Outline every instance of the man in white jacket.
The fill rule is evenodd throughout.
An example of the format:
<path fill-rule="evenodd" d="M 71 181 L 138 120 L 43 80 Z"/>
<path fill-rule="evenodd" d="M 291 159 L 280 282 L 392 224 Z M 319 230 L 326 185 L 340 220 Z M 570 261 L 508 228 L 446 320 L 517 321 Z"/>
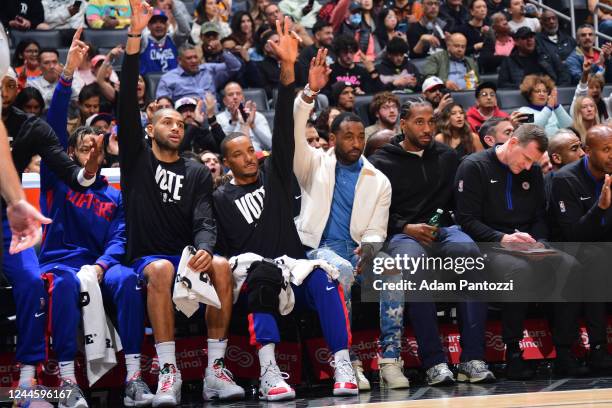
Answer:
<path fill-rule="evenodd" d="M 333 147 L 326 152 L 312 147 L 307 142 L 305 133 L 307 121 L 317 94 L 327 83 L 330 71 L 325 62 L 327 49 L 321 48 L 311 63 L 308 84 L 302 93 L 296 98 L 294 106 L 294 135 L 295 139 L 294 172 L 302 190 L 301 211 L 296 223 L 302 244 L 313 249 L 308 254 L 309 259 L 323 259 L 341 270 L 339 279 L 343 288 L 350 320 L 350 292 L 354 277 L 353 272 L 359 262 L 360 244 L 367 242 L 384 242 L 386 237 L 389 208 L 391 200 L 391 186 L 386 176 L 371 165 L 363 155 L 365 144 L 365 128 L 359 117 L 349 112 L 342 113 L 331 124 L 330 143 Z M 351 358 L 360 390 L 370 390 L 370 385 L 363 373 L 362 363 L 353 354 Z"/>
<path fill-rule="evenodd" d="M 76 29 L 83 25 L 85 10 L 87 7 L 87 1 L 61 0 L 42 0 L 42 4 L 44 9 L 45 22 L 37 29 L 66 29 Z"/>

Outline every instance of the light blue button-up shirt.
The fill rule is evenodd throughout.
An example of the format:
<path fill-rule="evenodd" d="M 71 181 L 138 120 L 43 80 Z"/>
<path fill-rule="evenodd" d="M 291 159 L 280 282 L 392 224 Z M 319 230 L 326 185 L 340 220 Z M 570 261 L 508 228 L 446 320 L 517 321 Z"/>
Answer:
<path fill-rule="evenodd" d="M 232 76 L 240 70 L 241 64 L 239 60 L 229 52 L 223 51 L 224 63 L 204 63 L 199 66 L 199 71 L 195 74 L 189 74 L 180 66 L 168 72 L 162 76 L 158 85 L 156 93 L 156 98 L 164 96 L 169 96 L 175 101 L 181 98 L 190 96 L 204 99 L 207 93 L 215 94 Z"/>

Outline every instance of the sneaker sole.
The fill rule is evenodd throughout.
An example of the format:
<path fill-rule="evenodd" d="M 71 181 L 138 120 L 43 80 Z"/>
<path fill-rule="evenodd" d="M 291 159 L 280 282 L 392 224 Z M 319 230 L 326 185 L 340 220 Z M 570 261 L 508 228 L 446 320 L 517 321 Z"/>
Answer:
<path fill-rule="evenodd" d="M 126 396 L 125 398 L 124 396 L 124 406 L 131 407 L 143 407 L 150 406 L 152 403 L 152 399 L 147 400 L 143 401 L 136 401 L 131 398 Z"/>
<path fill-rule="evenodd" d="M 409 381 L 405 383 L 392 385 L 385 381 L 381 379 L 380 386 L 381 388 L 388 389 L 405 389 L 410 388 L 410 384 Z"/>
<path fill-rule="evenodd" d="M 443 379 L 439 381 L 435 382 L 429 382 L 428 380 L 428 385 L 431 386 L 436 386 L 451 385 L 455 383 L 455 382 L 454 378 L 448 376 Z"/>
<path fill-rule="evenodd" d="M 457 377 L 457 382 L 479 383 L 481 383 L 492 382 L 497 380 L 493 374 L 487 374 L 485 377 L 479 378 L 468 377 L 467 375 L 460 373 L 459 373 Z"/>
<path fill-rule="evenodd" d="M 336 396 L 355 396 L 359 394 L 359 389 L 357 388 L 352 389 L 346 388 L 335 388 L 333 391 L 333 395 Z"/>
<path fill-rule="evenodd" d="M 283 393 L 284 394 L 268 395 L 264 395 L 259 397 L 260 400 L 273 401 L 280 401 L 291 400 L 295 399 L 295 391 L 292 390 L 291 392 Z"/>
<path fill-rule="evenodd" d="M 179 405 L 181 400 L 180 396 L 179 394 L 175 401 L 163 401 L 165 400 L 159 401 L 152 401 L 152 407 L 156 408 L 165 407 L 175 407 Z"/>
<path fill-rule="evenodd" d="M 224 394 L 214 389 L 208 388 L 204 388 L 203 395 L 204 400 L 209 401 L 214 399 L 223 400 L 227 400 L 244 399 L 245 395 L 245 391 L 239 391 L 232 393 Z"/>

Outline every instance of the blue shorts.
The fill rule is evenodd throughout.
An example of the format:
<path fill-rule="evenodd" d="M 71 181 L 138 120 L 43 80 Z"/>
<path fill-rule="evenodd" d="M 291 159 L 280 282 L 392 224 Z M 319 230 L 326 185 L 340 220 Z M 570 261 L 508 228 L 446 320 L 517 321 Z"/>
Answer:
<path fill-rule="evenodd" d="M 173 255 L 149 255 L 137 259 L 132 265 L 132 267 L 138 277 L 139 281 L 146 281 L 146 277 L 144 275 L 144 269 L 150 264 L 158 260 L 168 260 L 173 264 L 175 273 L 177 271 L 181 257 L 181 255 L 171 256 Z"/>

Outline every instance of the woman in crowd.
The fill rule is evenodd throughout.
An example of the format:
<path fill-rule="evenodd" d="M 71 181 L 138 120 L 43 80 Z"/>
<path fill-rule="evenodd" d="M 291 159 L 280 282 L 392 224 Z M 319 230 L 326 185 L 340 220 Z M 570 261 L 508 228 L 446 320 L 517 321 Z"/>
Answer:
<path fill-rule="evenodd" d="M 197 6 L 195 12 L 195 21 L 192 27 L 191 34 L 192 39 L 196 44 L 201 42 L 200 33 L 201 25 L 205 22 L 213 22 L 217 24 L 220 30 L 220 38 L 228 37 L 232 32 L 232 31 L 227 22 L 227 14 L 220 7 L 216 0 L 202 0 Z M 221 3 L 223 7 L 230 7 L 226 9 L 231 10 L 231 6 L 226 3 Z"/>
<path fill-rule="evenodd" d="M 248 45 L 249 49 L 254 43 L 254 32 L 255 23 L 252 17 L 248 12 L 244 11 L 238 11 L 232 18 L 231 28 L 232 34 L 240 46 Z"/>
<path fill-rule="evenodd" d="M 586 96 L 582 96 L 577 98 L 573 105 L 572 114 L 573 121 L 572 126 L 577 132 L 583 144 L 586 142 L 586 136 L 587 132 L 591 127 L 600 123 L 600 120 L 597 106 L 593 98 Z"/>
<path fill-rule="evenodd" d="M 469 11 L 471 18 L 467 24 L 459 28 L 459 32 L 463 33 L 467 40 L 467 45 L 466 54 L 469 55 L 478 54 L 484 46 L 485 35 L 487 34 L 490 28 L 485 21 L 487 17 L 487 5 L 485 0 L 472 0 L 469 4 Z"/>
<path fill-rule="evenodd" d="M 202 162 L 210 171 L 213 178 L 213 182 L 214 188 L 219 186 L 224 175 L 223 169 L 221 165 L 221 161 L 219 155 L 213 152 L 206 150 L 200 154 L 200 158 Z"/>
<path fill-rule="evenodd" d="M 398 19 L 393 9 L 386 8 L 381 11 L 378 17 L 375 33 L 377 40 L 381 48 L 385 48 L 390 40 L 395 37 L 398 37 L 406 41 L 406 33 L 397 30 L 398 24 Z"/>
<path fill-rule="evenodd" d="M 20 42 L 16 47 L 13 58 L 13 65 L 18 76 L 29 79 L 33 79 L 43 74 L 39 65 L 39 58 L 40 46 L 35 40 L 27 39 Z M 25 80 L 23 84 L 25 87 Z M 25 68 L 25 74 L 23 73 Z"/>
<path fill-rule="evenodd" d="M 256 32 L 262 24 L 264 24 L 266 20 L 265 12 L 264 11 L 265 7 L 269 4 L 269 0 L 253 0 L 252 5 L 249 12 L 254 22 L 254 32 Z"/>
<path fill-rule="evenodd" d="M 583 66 L 583 74 L 576 89 L 572 103 L 570 107 L 570 112 L 574 112 L 574 105 L 577 99 L 582 96 L 589 96 L 594 100 L 597 108 L 599 119 L 601 123 L 605 123 L 608 119 L 612 117 L 612 96 L 604 97 L 602 95 L 605 84 L 605 80 L 601 74 L 589 75 L 590 69 L 590 63 L 586 62 Z"/>
<path fill-rule="evenodd" d="M 527 75 L 524 79 L 520 86 L 521 93 L 528 103 L 528 105 L 520 108 L 518 111 L 522 113 L 534 114 L 534 121 L 533 123 L 544 128 L 548 137 L 554 135 L 560 128 L 564 128 L 570 126 L 572 122 L 572 118 L 558 102 L 557 91 L 554 81 L 549 77 L 545 75 Z"/>
<path fill-rule="evenodd" d="M 500 12 L 491 15 L 492 30 L 488 30 L 487 35 L 485 35 L 483 43 L 478 60 L 479 67 L 481 72 L 492 73 L 496 73 L 498 68 L 504 58 L 509 56 L 514 46 L 514 41 L 512 37 L 510 27 L 506 15 Z"/>
<path fill-rule="evenodd" d="M 466 115 L 461 105 L 457 103 L 453 103 L 443 109 L 437 121 L 437 129 L 438 133 L 435 137 L 436 141 L 446 144 L 456 151 L 460 159 L 469 154 L 483 150 L 483 147 L 477 134 L 472 132 L 468 123 Z"/>
<path fill-rule="evenodd" d="M 23 111 L 34 115 L 38 117 L 42 116 L 45 105 L 43 98 L 41 94 L 36 88 L 30 87 L 26 87 L 18 94 L 14 102 L 14 106 Z"/>
<path fill-rule="evenodd" d="M 354 37 L 359 46 L 359 51 L 354 55 L 354 63 L 361 63 L 364 56 L 369 61 L 375 61 L 377 56 L 380 52 L 380 47 L 374 34 L 376 24 L 374 16 L 372 12 L 373 8 L 373 0 L 362 0 L 358 3 L 355 2 L 351 3 L 350 0 L 341 0 L 332 14 L 331 20 L 334 31 L 338 34 L 346 34 Z"/>

